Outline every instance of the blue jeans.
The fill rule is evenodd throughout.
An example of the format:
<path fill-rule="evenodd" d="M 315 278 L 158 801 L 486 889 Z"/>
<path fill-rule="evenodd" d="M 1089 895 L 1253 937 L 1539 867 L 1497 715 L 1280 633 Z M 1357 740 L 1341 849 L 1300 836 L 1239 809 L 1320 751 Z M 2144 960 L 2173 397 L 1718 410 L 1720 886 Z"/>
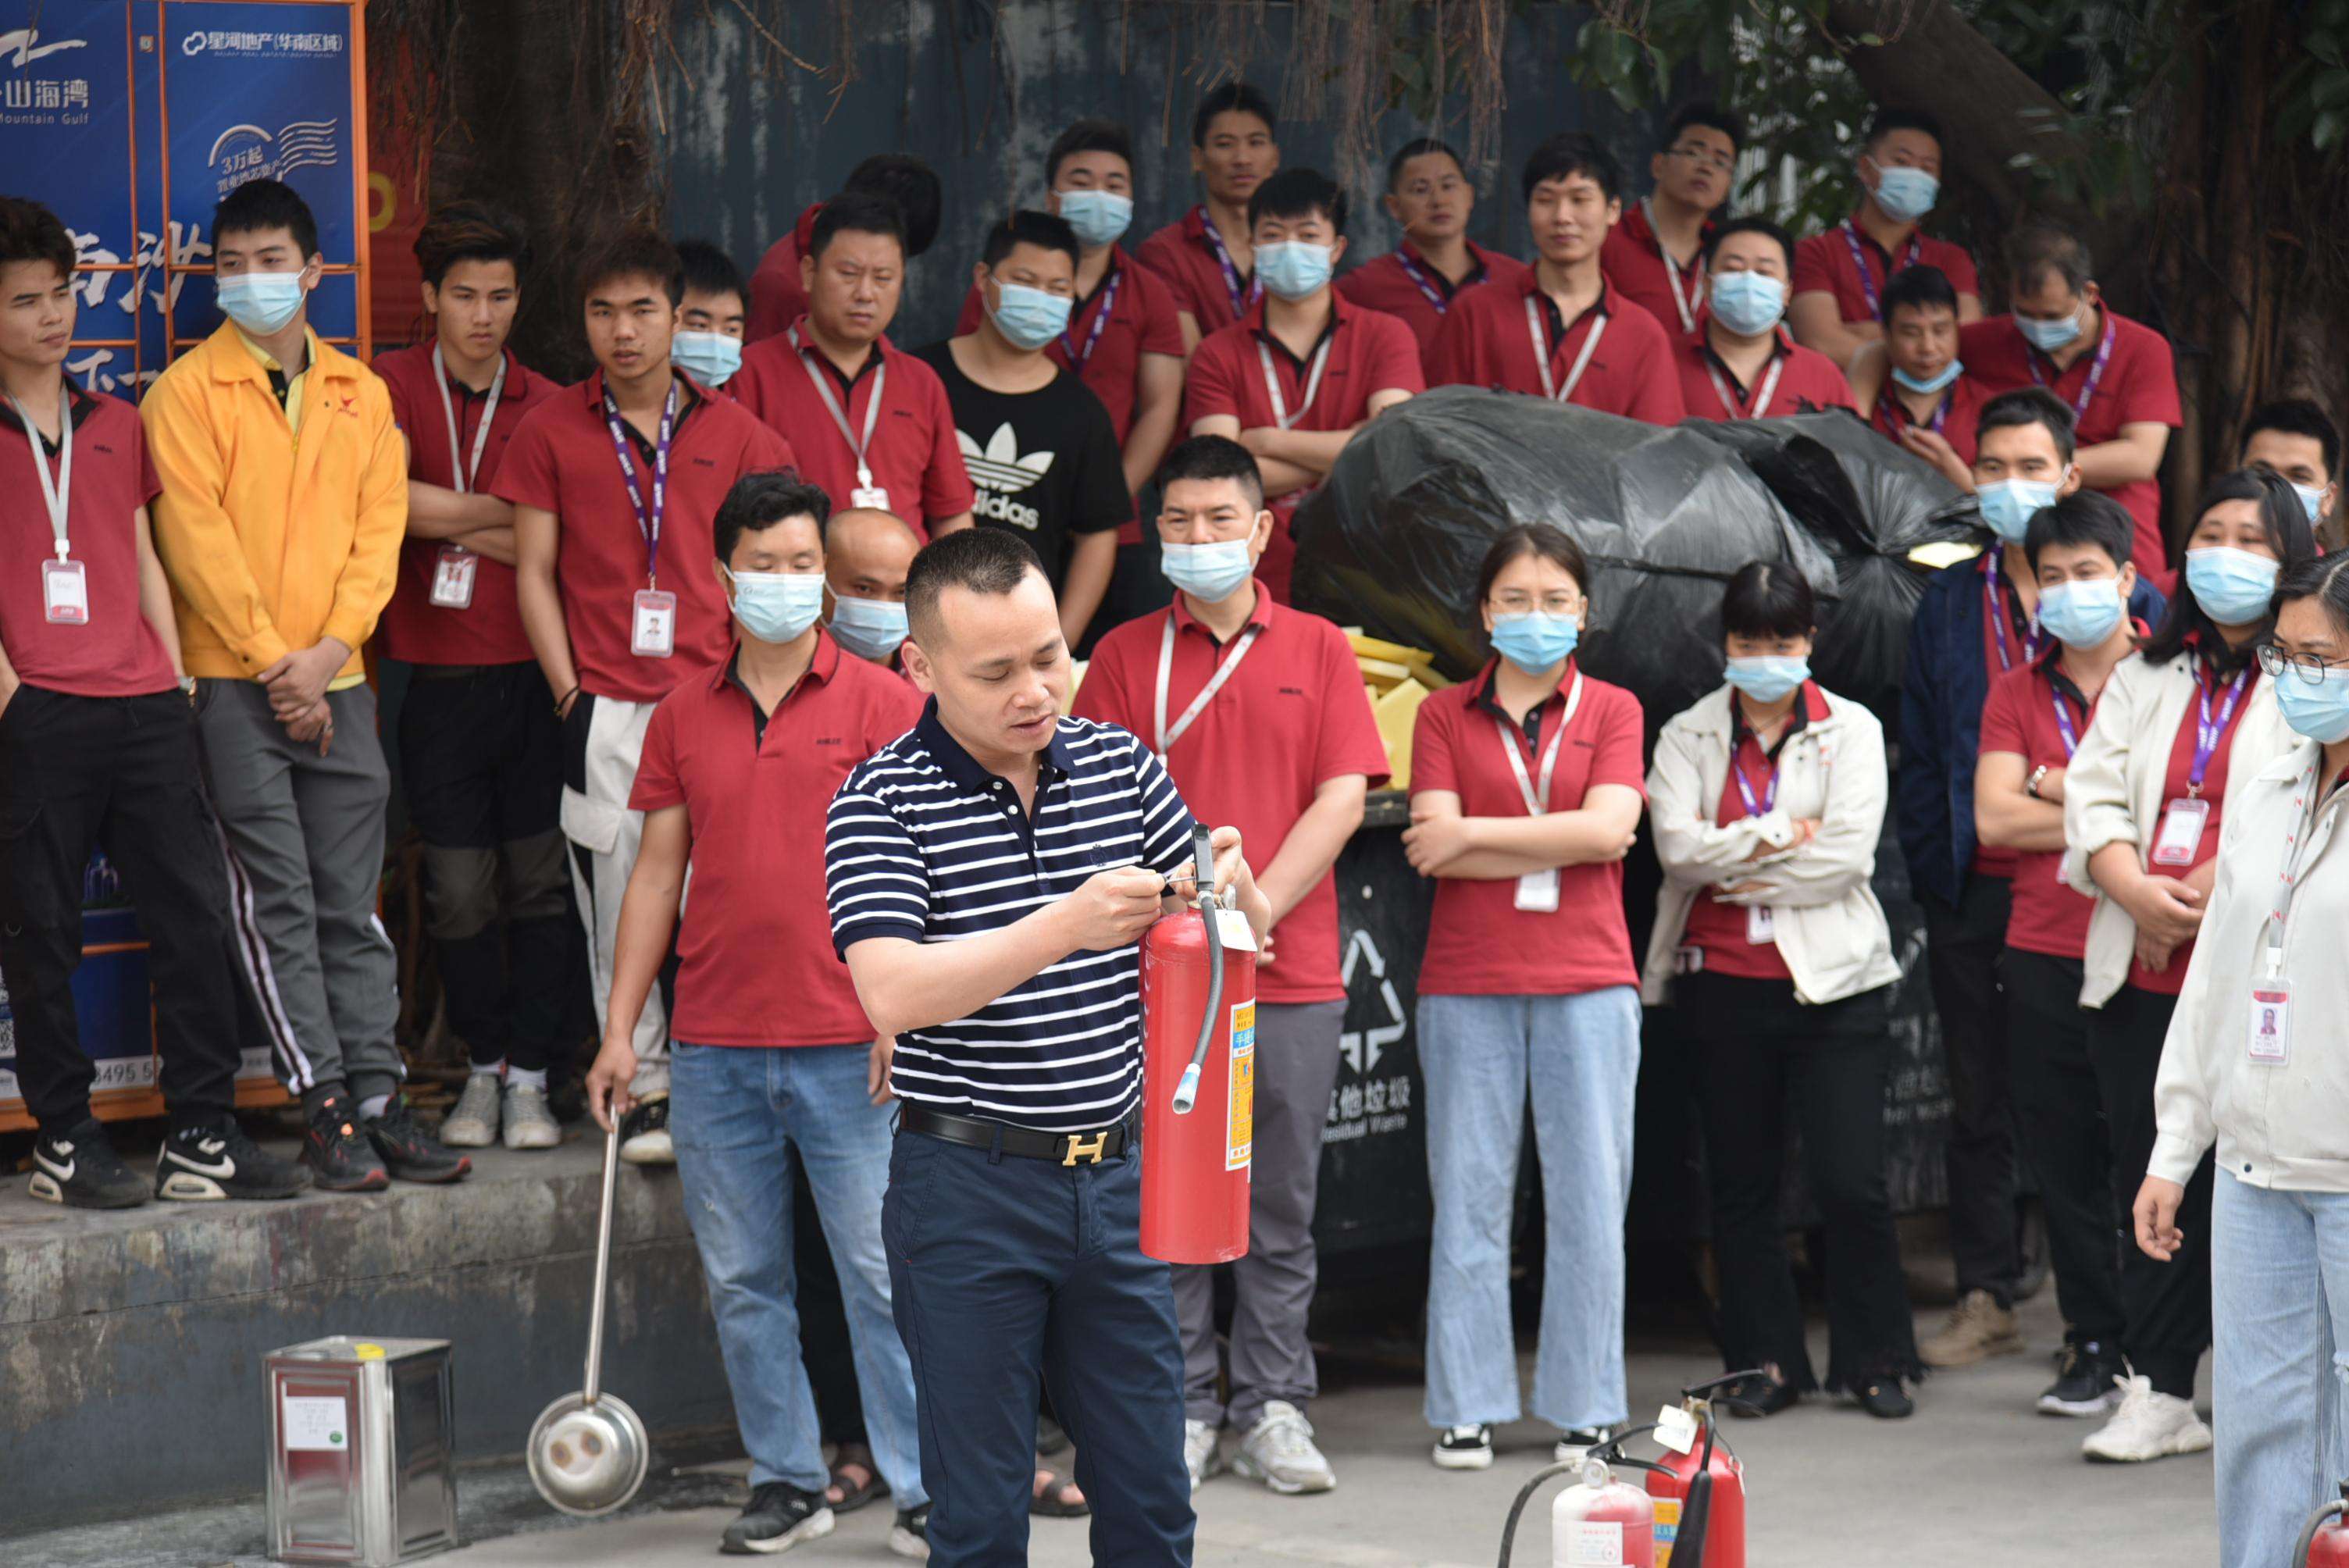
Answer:
<path fill-rule="evenodd" d="M 2224 1568 L 2266 1568 L 2285 1563 L 2305 1518 L 2335 1493 L 2335 1484 L 2349 1472 L 2349 1444 L 2343 1427 L 2344 1380 L 2349 1380 L 2349 1194 L 2269 1190 L 2245 1184 L 2220 1168 L 2214 1188 L 2211 1245 L 2214 1434 L 2219 1522 Z"/>
<path fill-rule="evenodd" d="M 671 1128 L 686 1207 L 704 1266 L 723 1358 L 754 1486 L 780 1480 L 820 1495 L 829 1481 L 818 1418 L 802 1358 L 792 1260 L 791 1150 L 797 1148 L 839 1276 L 869 1439 L 879 1470 L 902 1510 L 926 1499 L 917 1461 L 912 1374 L 892 1316 L 891 1281 L 880 1235 L 891 1142 L 889 1109 L 871 1105 L 865 1085 L 869 1046 L 742 1047 L 698 1046 L 678 1041 L 671 1056 Z"/>
<path fill-rule="evenodd" d="M 1435 1428 L 1514 1421 L 1521 1413 L 1509 1301 L 1509 1232 L 1529 1088 L 1545 1196 L 1545 1271 L 1532 1412 L 1542 1420 L 1567 1429 L 1622 1423 L 1629 1417 L 1623 1350 L 1625 1257 L 1623 1227 L 1631 1181 L 1633 1103 L 1640 1055 L 1640 1007 L 1631 986 L 1618 986 L 1575 995 L 1420 995 L 1416 1019 L 1426 1104 L 1428 1160 L 1435 1208 L 1429 1293 L 1425 1418 Z"/>

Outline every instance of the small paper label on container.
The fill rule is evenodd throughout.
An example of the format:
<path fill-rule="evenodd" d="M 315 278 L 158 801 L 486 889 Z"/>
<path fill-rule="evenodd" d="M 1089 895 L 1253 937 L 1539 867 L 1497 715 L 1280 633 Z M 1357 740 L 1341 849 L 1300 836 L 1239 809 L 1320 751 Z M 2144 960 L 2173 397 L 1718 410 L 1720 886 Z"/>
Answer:
<path fill-rule="evenodd" d="M 1619 1522 L 1572 1522 L 1566 1543 L 1566 1563 L 1573 1568 L 1621 1568 L 1624 1563 L 1624 1527 Z"/>
<path fill-rule="evenodd" d="M 281 1429 L 286 1451 L 348 1451 L 347 1404 L 341 1398 L 285 1395 L 281 1399 Z"/>

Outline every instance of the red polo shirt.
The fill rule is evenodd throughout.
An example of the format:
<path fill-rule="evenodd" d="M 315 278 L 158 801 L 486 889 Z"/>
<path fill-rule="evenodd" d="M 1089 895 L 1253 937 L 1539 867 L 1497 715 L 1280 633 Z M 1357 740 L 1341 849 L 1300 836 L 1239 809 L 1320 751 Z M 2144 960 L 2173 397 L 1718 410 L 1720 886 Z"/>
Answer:
<path fill-rule="evenodd" d="M 1420 348 L 1423 367 L 1429 366 L 1438 331 L 1458 295 L 1488 281 L 1510 282 L 1529 270 L 1522 261 L 1467 242 L 1473 267 L 1456 285 L 1424 259 L 1407 240 L 1392 253 L 1375 258 L 1348 273 L 1338 282 L 1339 292 L 1354 304 L 1394 316 L 1411 328 Z"/>
<path fill-rule="evenodd" d="M 1698 256 L 1686 267 L 1668 263 L 1661 244 L 1648 220 L 1645 201 L 1629 205 L 1602 244 L 1601 267 L 1607 279 L 1622 295 L 1648 311 L 1674 336 L 1693 330 L 1705 296 L 1702 251 L 1703 239 L 1710 236 L 1715 225 L 1708 222 L 1702 228 Z"/>
<path fill-rule="evenodd" d="M 1167 284 L 1178 310 L 1190 312 L 1203 337 L 1239 320 L 1251 304 L 1261 301 L 1262 290 L 1247 272 L 1240 272 L 1237 292 L 1218 259 L 1205 204 L 1198 204 L 1179 220 L 1149 235 L 1133 252 L 1134 260 L 1156 273 Z"/>
<path fill-rule="evenodd" d="M 1912 264 L 1932 265 L 1945 273 L 1957 294 L 1981 294 L 1974 261 L 1962 246 L 1933 238 L 1917 230 L 1889 255 L 1860 225 L 1856 214 L 1843 224 L 1797 242 L 1793 260 L 1792 295 L 1823 291 L 1835 295 L 1841 321 L 1878 322 L 1882 291 L 1889 277 Z"/>
<path fill-rule="evenodd" d="M 501 500 L 553 512 L 560 522 L 557 581 L 581 686 L 594 696 L 635 702 L 657 701 L 688 674 L 721 657 L 731 639 L 730 612 L 715 573 L 712 519 L 730 487 L 746 473 L 793 466 L 790 444 L 730 400 L 709 397 L 680 375 L 680 413 L 673 430 L 667 496 L 657 556 L 657 588 L 678 595 L 675 652 L 667 658 L 639 657 L 630 651 L 636 593 L 647 588 L 647 540 L 618 468 L 617 452 L 604 412 L 601 372 L 550 398 L 526 417 L 505 454 L 493 491 Z M 624 424 L 639 494 L 651 505 L 653 460 L 642 438 Z"/>
<path fill-rule="evenodd" d="M 821 632 L 810 668 L 761 722 L 755 702 L 733 673 L 739 645 L 712 668 L 698 670 L 663 698 L 649 722 L 629 804 L 646 812 L 682 804 L 689 815 L 691 882 L 678 933 L 674 1036 L 694 1045 L 740 1047 L 834 1046 L 868 1043 L 874 1037 L 843 964 L 833 951 L 824 893 L 824 823 L 832 799 L 854 768 L 914 726 L 924 701 L 906 683 L 878 667 L 844 655 Z"/>
<path fill-rule="evenodd" d="M 513 568 L 482 556 L 475 565 L 471 603 L 463 609 L 433 606 L 429 598 L 435 565 L 445 541 L 410 537 L 403 542 L 395 589 L 379 622 L 386 654 L 394 658 L 424 665 L 486 665 L 530 661 L 533 657 L 518 610 Z M 432 341 L 379 355 L 372 364 L 389 391 L 394 416 L 407 440 L 410 480 L 455 490 L 456 459 L 450 448 L 449 414 L 456 416 L 458 449 L 470 460 L 488 399 L 451 381 L 449 409 L 441 402 L 432 362 Z M 504 382 L 471 489 L 490 493 L 505 450 L 529 411 L 562 390 L 556 383 L 529 372 L 509 350 Z"/>
<path fill-rule="evenodd" d="M 927 542 L 929 523 L 971 511 L 974 499 L 947 392 L 932 367 L 898 349 L 884 335 L 849 386 L 810 342 L 802 354 L 786 334 L 750 346 L 727 388 L 742 407 L 792 440 L 805 478 L 825 489 L 835 509 L 848 509 L 858 483 L 855 454 L 809 373 L 824 376 L 854 433 L 862 438 L 877 378 L 884 398 L 867 455 L 875 483 L 889 494 L 889 508 Z"/>
<path fill-rule="evenodd" d="M 1961 461 L 1971 468 L 1978 452 L 1976 435 L 1981 408 L 1992 394 L 1970 372 L 1963 372 L 1944 390 L 1940 408 L 1924 423 L 1947 441 Z M 1870 423 L 1873 428 L 1897 443 L 1910 420 L 1889 377 L 1878 395 Z"/>
<path fill-rule="evenodd" d="M 12 499 L 0 511 L 0 550 L 11 566 L 0 574 L 0 646 L 23 683 L 82 697 L 119 697 L 171 692 L 177 681 L 162 641 L 141 612 L 134 513 L 160 492 L 138 415 L 129 404 L 67 383 L 74 459 L 67 500 L 69 560 L 82 563 L 88 619 L 81 624 L 51 624 L 47 618 L 40 562 L 55 560 L 55 540 L 34 464 L 36 438 L 20 420 L 13 405 L 0 398 L 0 491 Z M 57 455 L 38 442 L 53 484 L 57 477 Z"/>
<path fill-rule="evenodd" d="M 2081 405 L 2099 354 L 2094 344 L 2060 375 L 2047 356 L 2028 344 L 2010 314 L 1961 327 L 1960 350 L 1969 376 L 1978 377 L 1992 395 L 2043 383 L 2075 414 L 2075 440 L 2083 448 L 2116 439 L 2127 424 L 2151 422 L 2177 428 L 2183 421 L 2171 347 L 2165 337 L 2105 306 L 2102 311 L 2112 330 L 2112 352 L 2092 395 Z M 2157 480 L 2133 481 L 2106 492 L 2128 509 L 2136 524 L 2135 558 L 2140 573 L 2159 580 L 2168 565 L 2159 517 L 2160 493 Z"/>
<path fill-rule="evenodd" d="M 2150 874 L 2181 880 L 2217 855 L 2221 830 L 2231 748 L 2235 732 L 2264 675 L 2254 663 L 2249 668 L 2249 677 L 2231 713 L 2228 713 L 2228 691 L 2232 680 L 2215 680 L 2206 666 L 2199 671 L 2214 724 L 2220 724 L 2220 734 L 2199 784 L 2199 796 L 2209 810 L 2190 865 L 2148 867 Z M 2199 724 L 2201 702 L 2190 700 L 2171 739 L 2162 797 L 2165 813 L 2168 802 L 2189 798 Z M 2195 944 L 2190 940 L 2173 952 L 2167 969 L 2156 973 L 2133 957 L 2127 984 L 2142 990 L 2172 997 L 2180 995 Z M 2160 826 L 2158 820 L 2141 828 L 2140 856 L 2149 852 Z M 2149 736 L 2137 738 L 2159 745 L 2160 737 Z M 2182 657 L 2196 658 L 2191 648 Z"/>
<path fill-rule="evenodd" d="M 1661 425 L 1676 423 L 1686 415 L 1672 342 L 1658 320 L 1609 284 L 1603 286 L 1599 302 L 1571 323 L 1560 323 L 1554 304 L 1540 290 L 1536 271 L 1529 267 L 1519 280 L 1474 291 L 1447 315 L 1437 341 L 1429 379 L 1432 384 L 1492 387 L 1533 396 L 1544 396 L 1538 361 L 1526 315 L 1526 302 L 1532 299 L 1547 352 L 1553 387 L 1563 389 L 1590 335 L 1604 319 L 1603 336 L 1566 402 Z"/>
<path fill-rule="evenodd" d="M 1792 981 L 1792 975 L 1775 942 L 1756 943 L 1750 939 L 1752 913 L 1746 906 L 1720 902 L 1702 889 L 1689 910 L 1682 944 L 1702 950 L 1704 973 L 1734 978 Z M 1734 772 L 1725 777 L 1716 812 L 1715 825 L 1728 827 L 1752 815 L 1765 814 L 1774 799 L 1777 757 L 1762 747 L 1733 702 L 1731 709 L 1736 739 L 1731 759 Z M 1826 713 L 1826 699 L 1816 684 L 1806 682 L 1775 749 L 1782 754 L 1788 741 L 1806 725 L 1810 715 Z M 1749 789 L 1760 812 L 1749 811 L 1744 796 Z M 1738 775 L 1744 777 L 1744 789 L 1740 789 Z"/>
<path fill-rule="evenodd" d="M 2007 752 L 2023 757 L 2026 773 L 2044 765 L 2052 770 L 2068 768 L 2071 756 L 2055 715 L 2054 703 L 2064 701 L 2075 738 L 2085 735 L 2094 711 L 2093 702 L 2083 707 L 2076 689 L 2064 678 L 2061 698 L 2055 682 L 2061 644 L 2051 644 L 2050 651 L 2034 665 L 2014 669 L 1995 680 L 1983 708 L 1981 753 Z M 2075 960 L 2082 960 L 2094 903 L 2058 880 L 2063 851 L 2016 851 L 2007 944 L 2018 950 Z"/>
<path fill-rule="evenodd" d="M 746 304 L 745 338 L 750 345 L 779 335 L 807 311 L 808 300 L 802 285 L 800 262 L 811 247 L 813 224 L 824 203 L 817 202 L 804 208 L 791 231 L 770 246 L 757 265 L 750 281 L 750 297 Z"/>
<path fill-rule="evenodd" d="M 1191 359 L 1183 422 L 1185 431 L 1204 418 L 1225 414 L 1237 418 L 1243 430 L 1278 424 L 1259 346 L 1268 350 L 1283 405 L 1293 417 L 1292 428 L 1314 433 L 1347 429 L 1365 419 L 1371 397 L 1388 389 L 1414 394 L 1425 389 L 1417 346 L 1408 327 L 1392 316 L 1357 306 L 1332 291 L 1332 319 L 1323 336 L 1329 352 L 1319 388 L 1309 405 L 1304 401 L 1313 355 L 1301 361 L 1265 329 L 1265 301 L 1258 299 L 1243 320 L 1213 334 L 1201 343 Z M 1298 490 L 1272 500 L 1277 527 L 1257 569 L 1279 603 L 1288 603 L 1295 547 L 1288 523 L 1309 491 Z"/>
<path fill-rule="evenodd" d="M 1561 867 L 1558 910 L 1541 913 L 1516 910 L 1512 880 L 1438 879 L 1419 985 L 1421 995 L 1570 995 L 1637 983 L 1623 907 L 1620 861 Z M 1475 679 L 1432 695 L 1420 708 L 1413 734 L 1412 792 L 1454 791 L 1466 816 L 1525 816 L 1525 799 L 1503 746 L 1516 748 L 1536 784 L 1573 675 L 1541 709 L 1537 747 L 1488 704 L 1494 665 L 1490 662 Z M 1641 710 L 1635 696 L 1619 687 L 1586 678 L 1578 709 L 1560 743 L 1547 805 L 1553 810 L 1578 810 L 1591 786 L 1612 783 L 1644 793 Z"/>
<path fill-rule="evenodd" d="M 1699 329 L 1676 345 L 1679 373 L 1687 411 L 1690 417 L 1719 420 L 1785 417 L 1834 407 L 1857 413 L 1849 387 L 1841 368 L 1828 356 L 1794 343 L 1783 326 L 1777 331 L 1778 346 L 1771 361 L 1757 373 L 1751 386 L 1743 386 L 1712 349 L 1705 334 L 1705 319 L 1701 315 Z"/>
<path fill-rule="evenodd" d="M 1241 657 L 1226 683 L 1174 742 L 1165 759 L 1177 788 L 1198 821 L 1239 827 L 1253 865 L 1268 865 L 1322 783 L 1345 774 L 1363 774 L 1375 788 L 1388 777 L 1385 752 L 1350 644 L 1339 627 L 1318 616 L 1278 605 L 1259 581 L 1247 652 L 1239 655 L 1241 635 L 1219 645 L 1178 593 L 1172 608 L 1120 625 L 1100 640 L 1074 702 L 1074 717 L 1118 724 L 1155 746 L 1155 695 L 1165 626 L 1176 628 L 1166 696 L 1168 724 L 1176 725 L 1216 671 Z M 1342 999 L 1334 879 L 1327 872 L 1274 930 L 1275 964 L 1258 971 L 1257 997 L 1268 1003 L 1310 1003 Z"/>

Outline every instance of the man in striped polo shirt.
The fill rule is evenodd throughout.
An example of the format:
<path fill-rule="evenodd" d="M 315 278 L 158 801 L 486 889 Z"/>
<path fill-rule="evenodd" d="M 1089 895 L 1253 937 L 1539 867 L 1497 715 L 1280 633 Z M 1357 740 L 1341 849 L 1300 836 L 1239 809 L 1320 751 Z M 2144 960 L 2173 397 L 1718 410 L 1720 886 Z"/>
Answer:
<path fill-rule="evenodd" d="M 1084 1456 L 1095 1560 L 1134 1565 L 1190 1563 L 1194 1522 L 1183 1455 L 1182 1366 L 1168 1269 L 1139 1251 L 1138 1105 L 1142 1077 L 1137 940 L 1188 883 L 1192 818 L 1160 762 L 1126 730 L 1061 717 L 1071 669 L 1048 579 L 1024 541 L 980 529 L 943 537 L 918 554 L 907 576 L 905 673 L 931 699 L 916 727 L 855 769 L 831 805 L 825 864 L 834 940 L 880 1040 L 895 1039 L 890 1081 L 902 1105 L 883 1221 L 897 1323 L 915 1371 L 924 1475 L 932 1481 L 931 1562 L 943 1566 L 1025 1561 L 1039 1375 Z M 1217 886 L 1233 886 L 1261 942 L 1270 913 L 1246 866 L 1237 829 L 1215 831 Z"/>

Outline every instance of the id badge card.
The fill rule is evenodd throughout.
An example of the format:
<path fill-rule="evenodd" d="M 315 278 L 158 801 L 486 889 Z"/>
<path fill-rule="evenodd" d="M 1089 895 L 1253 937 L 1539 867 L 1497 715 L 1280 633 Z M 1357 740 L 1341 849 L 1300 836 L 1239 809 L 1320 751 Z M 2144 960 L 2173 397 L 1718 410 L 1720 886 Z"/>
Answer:
<path fill-rule="evenodd" d="M 2191 868 L 2208 821 L 2210 803 L 2199 798 L 2184 798 L 2169 800 L 2162 817 L 2149 862 L 2155 866 Z"/>
<path fill-rule="evenodd" d="M 632 622 L 631 654 L 638 657 L 666 658 L 673 655 L 677 614 L 677 596 L 672 593 L 648 589 L 635 593 Z"/>
<path fill-rule="evenodd" d="M 1775 944 L 1775 914 L 1772 907 L 1764 905 L 1748 906 L 1747 942 L 1754 945 L 1769 945 Z"/>
<path fill-rule="evenodd" d="M 444 546 L 437 553 L 429 602 L 434 606 L 462 610 L 471 606 L 480 557 L 471 552 L 457 546 Z"/>
<path fill-rule="evenodd" d="M 1556 913 L 1559 907 L 1560 881 L 1558 869 L 1554 867 L 1521 875 L 1516 882 L 1514 906 L 1518 911 L 1537 913 Z"/>
<path fill-rule="evenodd" d="M 86 624 L 89 620 L 85 563 L 77 560 L 51 559 L 41 562 L 41 572 L 46 621 L 57 624 Z"/>
<path fill-rule="evenodd" d="M 850 490 L 851 507 L 887 511 L 891 509 L 887 489 L 875 485 L 871 469 L 860 469 L 857 477 L 858 483 Z"/>
<path fill-rule="evenodd" d="M 2289 1014 L 2291 998 L 2289 982 L 2280 978 L 2255 983 L 2251 994 L 2248 1024 L 2248 1056 L 2253 1065 L 2280 1067 L 2289 1063 Z"/>

